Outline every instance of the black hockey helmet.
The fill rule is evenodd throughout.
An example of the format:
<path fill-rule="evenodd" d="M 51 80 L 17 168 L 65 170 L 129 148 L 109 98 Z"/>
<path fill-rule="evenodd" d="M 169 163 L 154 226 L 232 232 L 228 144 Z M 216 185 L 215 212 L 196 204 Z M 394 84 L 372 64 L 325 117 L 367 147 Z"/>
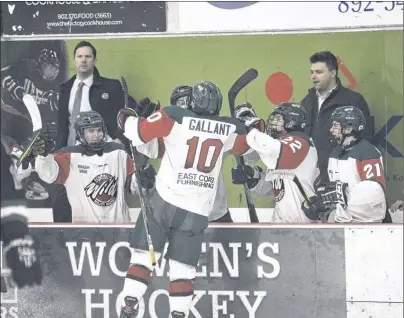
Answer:
<path fill-rule="evenodd" d="M 187 85 L 180 85 L 182 86 L 177 86 L 173 91 L 170 98 L 170 104 L 184 108 L 190 108 L 192 107 L 191 102 L 192 104 L 192 87 Z"/>
<path fill-rule="evenodd" d="M 279 138 L 283 133 L 291 131 L 299 131 L 303 132 L 307 124 L 307 112 L 304 107 L 299 104 L 295 103 L 283 102 L 277 106 L 275 110 L 271 113 L 267 120 L 266 125 L 266 130 L 267 134 L 275 138 Z M 277 121 L 275 119 L 277 114 L 278 115 L 282 116 L 284 123 L 282 131 L 278 129 Z"/>
<path fill-rule="evenodd" d="M 342 106 L 335 109 L 330 118 L 331 124 L 331 131 L 335 130 L 334 129 L 334 122 L 340 123 L 340 131 L 336 136 L 333 132 L 331 141 L 335 146 L 339 145 L 342 150 L 350 148 L 362 139 L 365 126 L 366 126 L 366 119 L 363 113 L 359 108 L 352 106 Z M 345 141 L 345 138 L 351 136 L 352 136 L 349 141 Z"/>
<path fill-rule="evenodd" d="M 42 49 L 39 55 L 38 60 L 38 68 L 41 75 L 45 80 L 54 80 L 57 76 L 59 72 L 60 66 L 60 62 L 56 52 L 54 50 L 50 49 Z"/>
<path fill-rule="evenodd" d="M 102 117 L 98 112 L 94 111 L 88 111 L 84 112 L 81 112 L 77 115 L 76 120 L 74 123 L 74 127 L 77 135 L 82 145 L 86 147 L 91 150 L 96 151 L 102 150 L 107 137 L 107 130 L 104 121 Z M 84 130 L 87 128 L 98 128 L 101 127 L 103 132 L 103 137 L 100 141 L 94 142 L 89 143 L 84 137 Z"/>
<path fill-rule="evenodd" d="M 193 103 L 192 104 L 192 109 L 195 113 L 199 114 L 208 115 L 219 115 L 222 105 L 222 99 L 223 101 L 222 95 L 218 87 L 214 84 L 205 80 L 194 85 L 192 92 Z"/>
<path fill-rule="evenodd" d="M 342 106 L 335 109 L 331 116 L 331 121 L 335 121 L 341 124 L 341 131 L 342 135 L 347 136 L 351 135 L 362 136 L 364 129 L 366 125 L 366 119 L 363 113 L 359 108 L 352 106 Z M 352 128 L 352 132 L 348 133 L 345 131 Z"/>

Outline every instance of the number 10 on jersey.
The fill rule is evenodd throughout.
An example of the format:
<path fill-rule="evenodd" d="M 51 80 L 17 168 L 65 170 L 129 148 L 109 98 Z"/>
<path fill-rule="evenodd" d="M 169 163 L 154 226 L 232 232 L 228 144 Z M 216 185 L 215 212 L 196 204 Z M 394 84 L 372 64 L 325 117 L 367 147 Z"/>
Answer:
<path fill-rule="evenodd" d="M 214 139 L 210 138 L 200 142 L 200 137 L 196 136 L 186 141 L 189 148 L 187 156 L 184 167 L 186 169 L 192 168 L 196 168 L 199 172 L 206 173 L 210 173 L 214 169 L 220 154 L 223 147 L 223 142 L 219 139 Z M 210 153 L 212 154 L 210 160 L 208 160 L 208 156 Z M 197 153 L 199 144 L 200 144 L 199 153 Z M 196 160 L 196 167 L 194 166 Z"/>

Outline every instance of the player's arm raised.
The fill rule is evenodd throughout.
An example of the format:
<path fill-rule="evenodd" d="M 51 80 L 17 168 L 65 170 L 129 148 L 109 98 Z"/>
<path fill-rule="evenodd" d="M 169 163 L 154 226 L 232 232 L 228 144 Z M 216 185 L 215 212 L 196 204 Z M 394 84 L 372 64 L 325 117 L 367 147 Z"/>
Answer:
<path fill-rule="evenodd" d="M 267 168 L 274 168 L 274 164 L 279 156 L 281 152 L 282 145 L 280 141 L 262 132 L 257 129 L 252 129 L 246 137 L 246 141 L 249 147 L 254 150 L 258 154 L 260 158 Z"/>
<path fill-rule="evenodd" d="M 148 117 L 152 114 L 160 109 L 160 103 L 154 103 L 147 97 L 142 99 L 138 102 L 134 102 L 132 106 L 133 109 L 139 117 L 141 117 L 144 119 Z M 154 139 L 149 142 L 145 144 L 140 145 L 135 149 L 139 152 L 149 158 L 156 159 L 162 157 L 161 151 L 161 146 L 162 142 L 161 138 L 157 139 Z"/>
<path fill-rule="evenodd" d="M 163 155 L 165 151 L 164 140 L 160 137 L 155 139 L 154 139 L 149 142 L 145 144 L 140 145 L 136 147 L 136 150 L 149 158 L 153 159 L 162 158 Z"/>
<path fill-rule="evenodd" d="M 63 153 L 59 152 L 54 154 L 47 154 L 46 156 L 40 155 L 36 157 L 35 162 L 35 168 L 38 175 L 42 180 L 49 184 L 53 183 L 64 184 L 67 179 L 69 175 L 70 169 L 70 161 L 71 153 Z"/>
<path fill-rule="evenodd" d="M 171 117 L 169 117 L 163 109 L 158 110 L 145 119 L 143 118 L 138 118 L 136 112 L 131 109 L 127 108 L 125 109 L 121 109 L 117 118 L 119 128 L 123 130 L 126 137 L 131 141 L 134 147 L 145 144 L 149 142 L 155 138 L 168 136 L 175 122 Z"/>
<path fill-rule="evenodd" d="M 53 131 L 45 127 L 33 145 L 31 154 L 35 159 L 35 168 L 38 175 L 43 181 L 50 184 L 53 183 L 57 183 L 64 184 L 69 175 L 70 169 L 70 153 L 62 149 L 58 152 L 53 154 L 51 153 L 54 149 L 54 143 L 49 140 L 53 135 Z"/>
<path fill-rule="evenodd" d="M 48 154 L 46 155 L 40 155 L 35 158 L 35 169 L 37 172 L 40 179 L 49 184 L 54 183 L 57 179 L 59 175 L 59 167 L 54 158 L 52 154 Z"/>

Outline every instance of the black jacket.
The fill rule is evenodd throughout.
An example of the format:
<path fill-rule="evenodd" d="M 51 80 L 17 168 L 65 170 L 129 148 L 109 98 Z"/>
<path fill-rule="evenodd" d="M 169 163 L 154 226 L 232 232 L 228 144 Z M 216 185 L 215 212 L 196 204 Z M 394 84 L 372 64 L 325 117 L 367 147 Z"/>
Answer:
<path fill-rule="evenodd" d="M 108 133 L 113 139 L 118 138 L 127 144 L 127 140 L 117 128 L 117 116 L 119 109 L 124 108 L 124 95 L 120 81 L 103 77 L 99 73 L 95 67 L 94 72 L 94 80 L 89 92 L 89 99 L 91 107 L 93 110 L 98 112 L 103 117 Z M 58 132 L 56 139 L 56 150 L 61 148 L 67 146 L 67 140 L 69 132 L 69 118 L 70 114 L 68 109 L 70 94 L 76 75 L 60 86 L 59 107 L 57 118 Z"/>
<path fill-rule="evenodd" d="M 318 154 L 318 158 L 321 178 L 324 183 L 329 181 L 327 170 L 329 156 L 332 152 L 333 146 L 331 142 L 331 134 L 329 131 L 332 124 L 330 119 L 333 111 L 340 106 L 357 106 L 364 114 L 367 122 L 364 133 L 366 139 L 371 140 L 374 134 L 374 123 L 373 119 L 370 115 L 369 108 L 365 100 L 360 93 L 355 92 L 341 85 L 341 81 L 337 77 L 337 87 L 323 103 L 319 113 L 318 110 L 318 97 L 314 88 L 309 89 L 307 94 L 302 101 L 301 104 L 307 111 L 308 115 L 308 125 L 305 132 L 311 137 L 313 138 Z"/>

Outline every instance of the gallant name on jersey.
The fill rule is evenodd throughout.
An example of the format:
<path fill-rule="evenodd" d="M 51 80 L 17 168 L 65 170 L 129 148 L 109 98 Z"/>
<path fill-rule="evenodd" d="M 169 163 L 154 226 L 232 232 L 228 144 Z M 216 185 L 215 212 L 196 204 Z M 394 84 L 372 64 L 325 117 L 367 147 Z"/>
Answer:
<path fill-rule="evenodd" d="M 230 132 L 230 129 L 231 125 L 229 124 L 217 122 L 209 120 L 199 119 L 190 119 L 189 125 L 189 129 L 193 131 L 197 131 L 211 133 L 228 136 Z"/>

